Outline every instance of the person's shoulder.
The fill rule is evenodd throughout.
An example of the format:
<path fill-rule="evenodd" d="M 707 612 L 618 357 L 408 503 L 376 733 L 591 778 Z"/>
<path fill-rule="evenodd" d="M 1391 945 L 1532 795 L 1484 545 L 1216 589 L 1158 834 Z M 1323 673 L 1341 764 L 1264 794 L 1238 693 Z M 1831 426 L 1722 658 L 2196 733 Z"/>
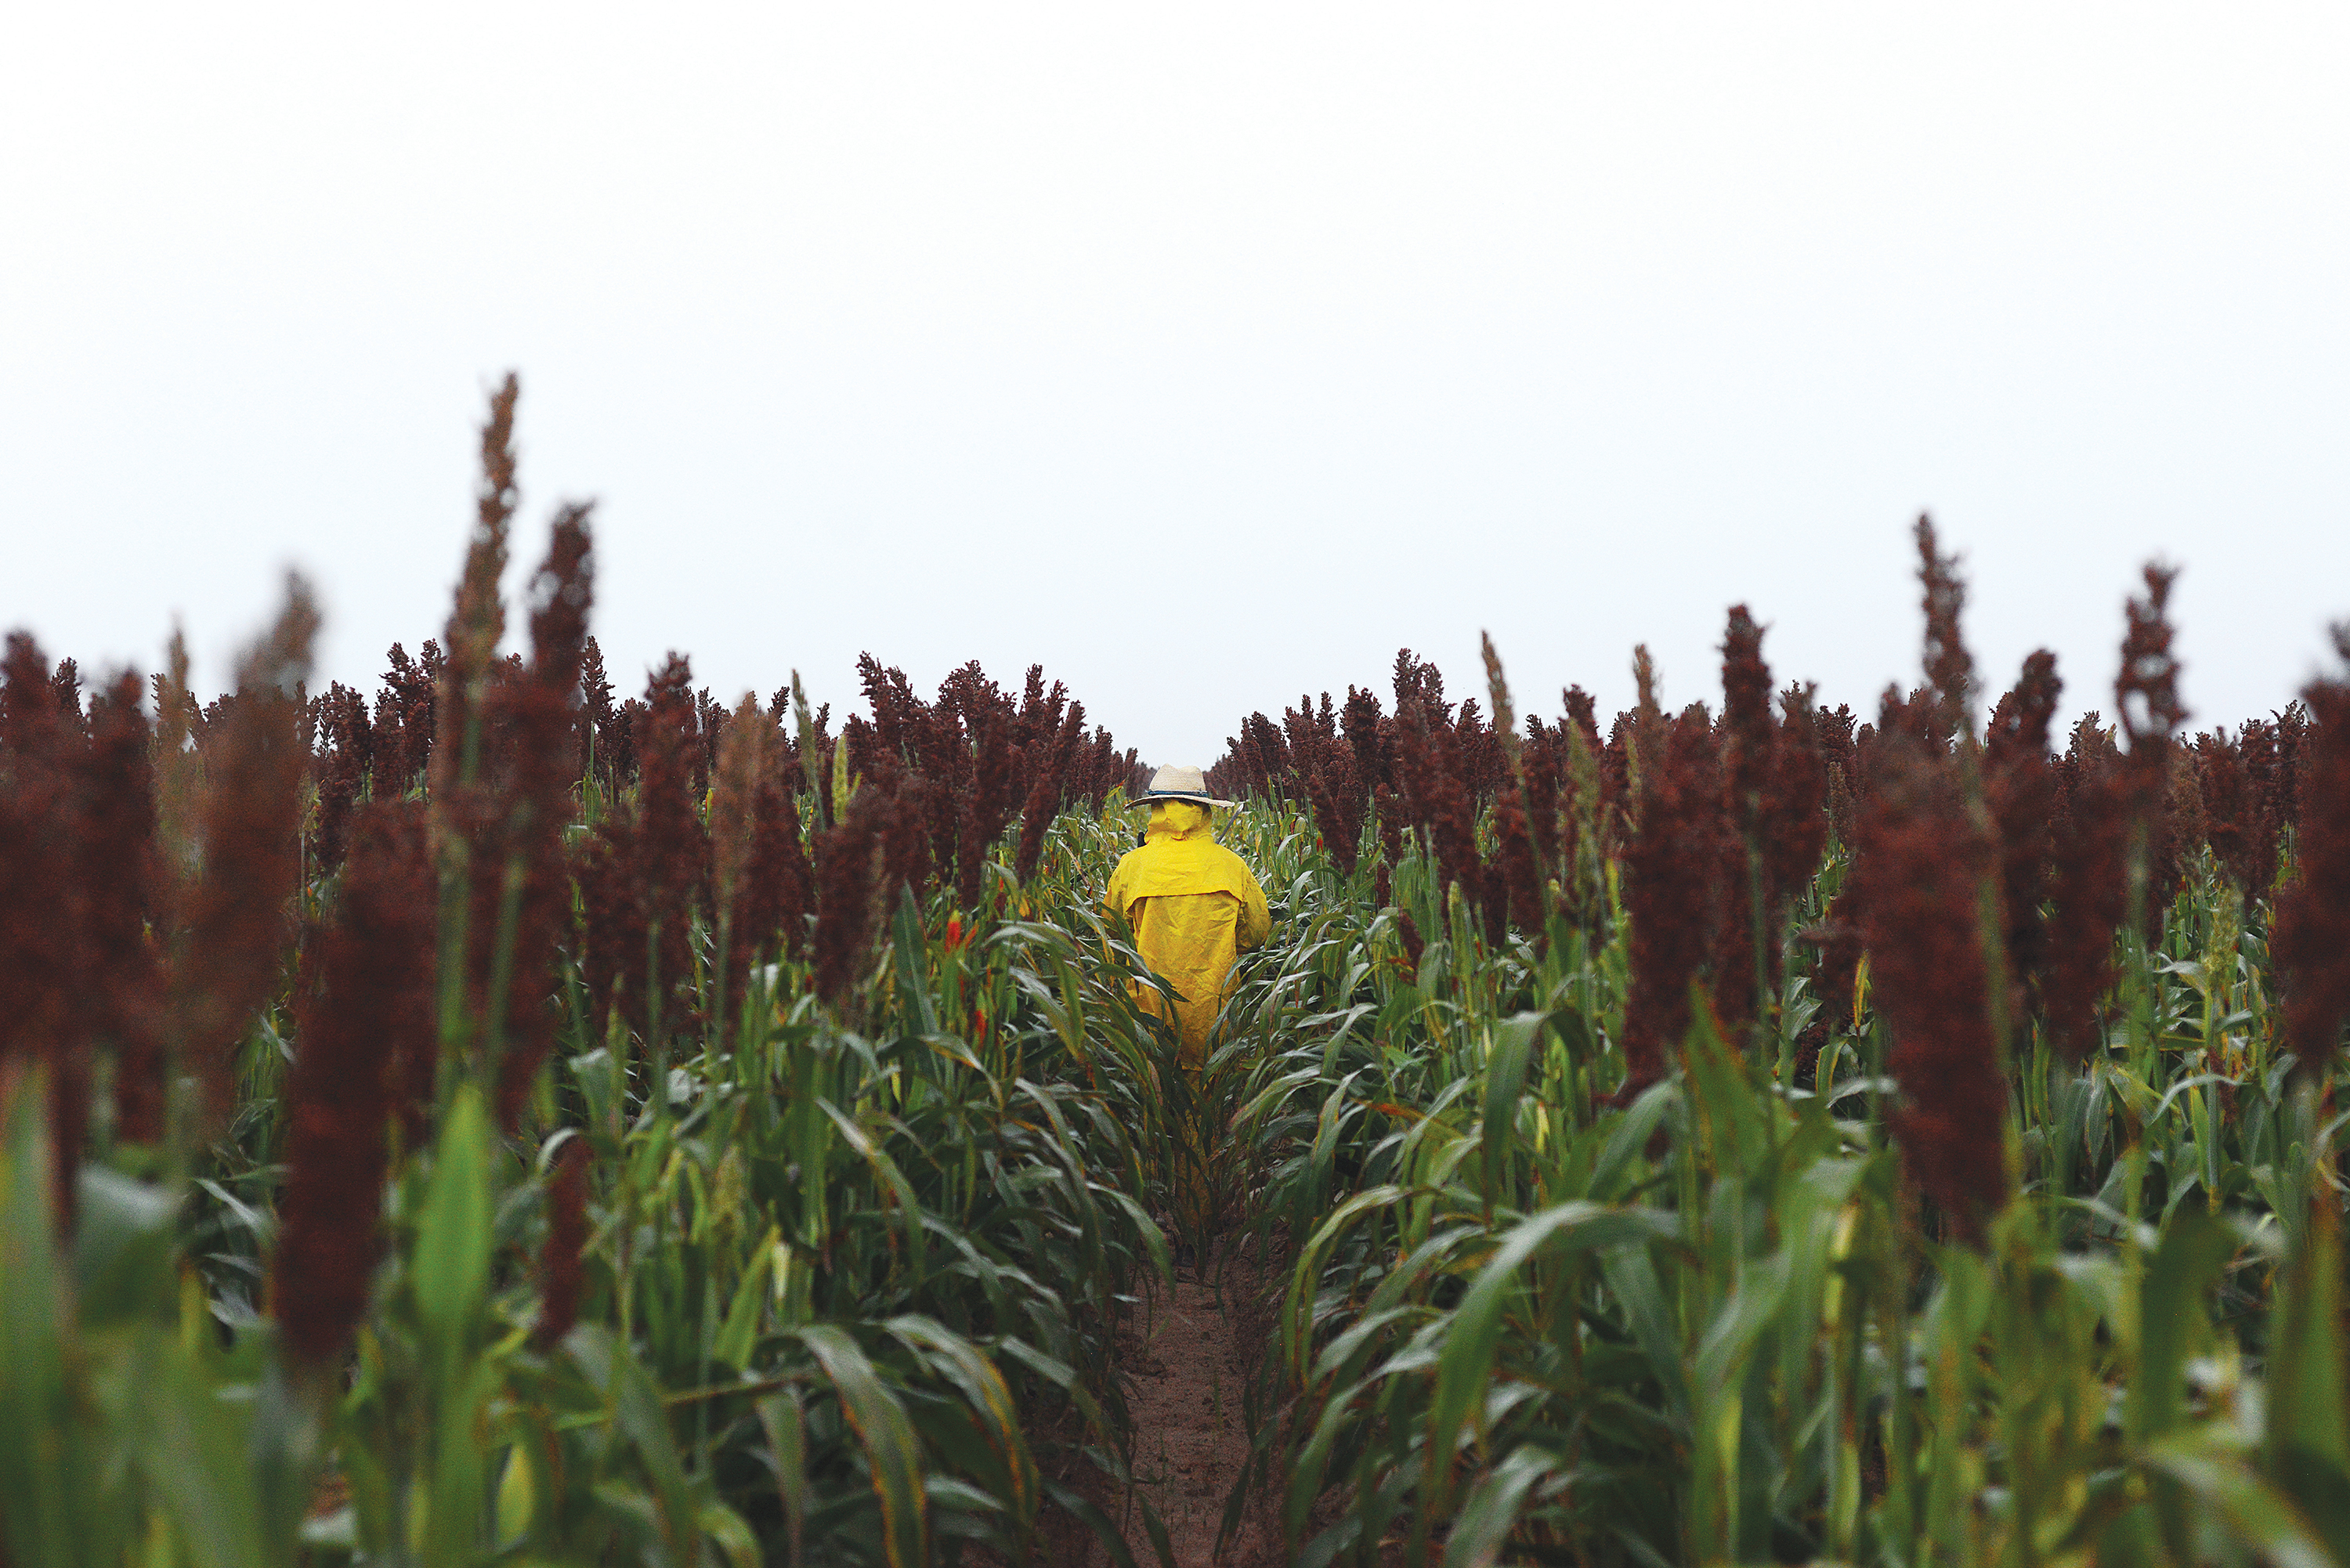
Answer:
<path fill-rule="evenodd" d="M 1255 873 L 1247 861 L 1229 847 L 1221 844 L 1213 846 L 1220 858 L 1220 863 L 1253 880 L 1256 880 Z"/>

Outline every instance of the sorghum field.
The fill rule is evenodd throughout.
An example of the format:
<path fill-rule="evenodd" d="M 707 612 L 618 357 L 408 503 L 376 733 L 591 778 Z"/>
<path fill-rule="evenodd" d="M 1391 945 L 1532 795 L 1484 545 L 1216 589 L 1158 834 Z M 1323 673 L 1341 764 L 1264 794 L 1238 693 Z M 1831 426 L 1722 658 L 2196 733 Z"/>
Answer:
<path fill-rule="evenodd" d="M 926 700 L 873 659 L 853 718 L 785 686 L 729 709 L 676 659 L 618 701 L 593 638 L 591 515 L 563 511 L 510 624 L 497 588 L 515 535 L 511 380 L 484 427 L 479 511 L 449 624 L 369 693 L 306 687 L 315 615 L 298 583 L 226 696 L 199 706 L 175 668 L 96 681 L 11 639 L 0 739 L 0 1558 L 13 1568 L 88 1565 L 1131 1563 L 2350 1563 L 2350 1366 L 2336 1103 L 2350 1000 L 2350 663 L 2284 712 L 2191 735 L 2177 701 L 2164 570 L 2117 616 L 2118 678 L 2031 658 L 2006 691 L 1965 650 L 1962 583 L 1921 522 L 1922 684 L 1859 717 L 1775 680 L 1747 611 L 1728 611 L 1719 702 L 1662 711 L 1642 654 L 1640 705 L 1604 724 L 1581 691 L 1522 720 L 1490 646 L 1488 690 L 1458 701 L 1408 651 L 1376 686 L 1244 721 L 1211 779 L 1245 803 L 1222 827 L 1268 888 L 1274 939 L 1243 960 L 1208 1072 L 1186 1080 L 1125 934 L 1099 907 L 1143 770 L 1038 670 L 1015 695 L 971 665 Z M 1217 1527 L 1169 1533 L 1137 1328 L 1178 1287 L 1212 1289 L 1247 1370 L 1224 1391 L 1245 1459 L 1194 1481 Z M 1206 1180 L 1219 1218 L 1175 1234 L 1176 1182 Z M 2061 679 L 2110 712 L 2052 736 Z"/>

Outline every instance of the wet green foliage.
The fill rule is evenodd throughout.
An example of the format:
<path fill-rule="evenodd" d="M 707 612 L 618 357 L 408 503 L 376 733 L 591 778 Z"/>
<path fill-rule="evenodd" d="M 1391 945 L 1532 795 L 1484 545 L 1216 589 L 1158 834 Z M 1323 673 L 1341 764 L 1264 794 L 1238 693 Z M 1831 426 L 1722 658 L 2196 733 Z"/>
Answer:
<path fill-rule="evenodd" d="M 1276 946 L 1250 961 L 1219 1069 L 1265 1224 L 1294 1262 L 1257 1388 L 1253 1486 L 1274 1488 L 1297 1562 L 1582 1563 L 2323 1563 L 2350 1561 L 2350 1393 L 2345 1383 L 2344 1262 L 2328 1073 L 2296 1080 L 2279 1043 L 2262 923 L 2205 857 L 2147 945 L 2125 935 L 2120 981 L 2103 1004 L 2104 1046 L 2078 1067 L 2019 1040 L 2005 1153 L 2020 1189 L 1976 1250 L 1918 1199 L 1887 1122 L 1902 1092 L 1885 1074 L 1891 1041 L 1864 987 L 1852 1016 L 1824 1017 L 1792 932 L 1816 916 L 1842 872 L 1838 850 L 1789 929 L 1784 989 L 1745 1039 L 1727 1040 L 1705 1002 L 1668 1079 L 1619 1104 L 1627 923 L 1606 882 L 1601 914 L 1494 944 L 1414 850 L 1393 870 L 1394 905 L 1374 907 L 1371 867 L 1345 877 L 1315 848 L 1311 819 L 1278 801 L 1253 805 L 1244 829 L 1279 898 Z M 1426 940 L 1414 965 L 1398 925 L 1407 916 Z"/>
<path fill-rule="evenodd" d="M 1170 1043 L 1128 999 L 1134 955 L 1102 927 L 1089 894 L 1118 827 L 1065 815 L 1026 889 L 992 866 L 986 915 L 901 899 L 851 999 L 836 1009 L 814 1002 L 804 965 L 770 963 L 660 1079 L 616 1015 L 588 1016 L 568 981 L 564 1041 L 516 1134 L 500 1133 L 484 1084 L 453 1073 L 426 1143 L 398 1160 L 384 1199 L 387 1241 L 355 1344 L 341 1365 L 307 1367 L 285 1350 L 261 1284 L 273 1247 L 284 1054 L 297 1048 L 265 1019 L 247 1045 L 238 1115 L 178 1187 L 135 1145 L 107 1150 L 82 1168 L 78 1228 L 57 1238 L 38 1076 L 9 1084 L 0 1230 L 0 1516 L 12 1564 L 562 1562 L 916 1563 L 958 1560 L 976 1542 L 1012 1561 L 1035 1561 L 1040 1522 L 1057 1511 L 1117 1539 L 1088 1496 L 1115 1495 L 1129 1434 L 1108 1356 L 1117 1304 L 1168 1259 L 1149 1207 L 1166 1182 L 1155 1080 Z M 551 1172 L 575 1141 L 590 1150 L 575 1326 L 545 1334 Z"/>

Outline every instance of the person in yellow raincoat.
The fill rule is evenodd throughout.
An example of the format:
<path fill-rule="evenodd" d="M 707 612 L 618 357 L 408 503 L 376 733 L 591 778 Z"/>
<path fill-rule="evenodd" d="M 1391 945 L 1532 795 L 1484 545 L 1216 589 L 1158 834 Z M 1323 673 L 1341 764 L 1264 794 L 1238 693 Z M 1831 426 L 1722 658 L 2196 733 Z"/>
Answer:
<path fill-rule="evenodd" d="M 1263 889 L 1244 861 L 1212 838 L 1211 807 L 1232 804 L 1211 798 L 1198 767 L 1159 767 L 1148 792 L 1132 804 L 1151 810 L 1142 845 L 1122 857 L 1109 881 L 1107 904 L 1131 928 L 1140 958 L 1176 992 L 1172 1019 L 1180 1039 L 1179 1062 L 1195 1087 L 1205 1063 L 1210 1034 L 1227 995 L 1227 983 L 1240 951 L 1262 945 L 1270 932 L 1269 912 Z M 1176 1188 L 1183 1228 L 1196 1235 L 1207 1220 L 1204 1154 L 1199 1128 L 1186 1116 L 1177 1126 L 1182 1149 Z M 1155 988 L 1137 984 L 1136 1000 L 1157 1016 L 1168 1017 L 1168 1002 Z"/>

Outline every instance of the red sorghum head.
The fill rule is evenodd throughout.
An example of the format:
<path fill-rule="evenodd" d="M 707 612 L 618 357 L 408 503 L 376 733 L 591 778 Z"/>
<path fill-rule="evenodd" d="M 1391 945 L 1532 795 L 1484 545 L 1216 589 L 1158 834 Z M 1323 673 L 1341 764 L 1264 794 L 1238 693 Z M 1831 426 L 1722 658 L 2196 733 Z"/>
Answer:
<path fill-rule="evenodd" d="M 795 783 L 795 764 L 785 755 L 778 734 L 767 745 L 768 763 L 754 798 L 752 853 L 736 926 L 754 944 L 747 951 L 761 955 L 778 950 L 789 958 L 804 952 L 806 943 L 806 915 L 810 912 L 813 874 L 802 841 Z"/>
<path fill-rule="evenodd" d="M 580 684 L 582 709 L 583 742 L 592 742 L 599 776 L 609 777 L 608 739 L 614 716 L 613 691 L 599 645 L 593 636 L 587 636 L 582 646 Z"/>
<path fill-rule="evenodd" d="M 1940 740 L 1972 732 L 1972 661 L 1960 635 L 1960 619 L 1965 598 L 1964 584 L 1957 574 L 1955 557 L 1941 555 L 1930 517 L 1920 515 L 1915 529 L 1926 621 L 1924 668 L 1932 710 L 1931 734 Z"/>
<path fill-rule="evenodd" d="M 158 1143 L 164 1134 L 164 1070 L 161 1013 L 162 977 L 159 947 L 147 932 L 151 922 L 161 925 L 161 903 L 155 841 L 157 816 L 149 725 L 140 709 L 140 681 L 128 673 L 95 694 L 78 785 L 78 838 L 76 875 L 81 892 L 83 972 L 78 981 L 91 1035 L 113 1048 L 116 1138 L 136 1143 Z"/>
<path fill-rule="evenodd" d="M 860 791 L 841 820 L 820 835 L 816 853 L 816 919 L 812 940 L 815 989 L 822 1001 L 837 1005 L 856 982 L 873 934 L 886 815 L 893 808 L 874 790 Z"/>
<path fill-rule="evenodd" d="M 318 618 L 306 584 L 290 578 L 286 605 L 273 630 L 248 652 L 240 665 L 235 700 L 208 730 L 203 748 L 204 779 L 200 805 L 203 872 L 187 891 L 182 915 L 186 931 L 172 981 L 174 1014 L 182 1034 L 182 1067 L 205 1085 L 208 1109 L 218 1115 L 229 1109 L 229 1058 L 256 1013 L 276 995 L 293 931 L 289 909 L 299 878 L 298 839 L 306 760 L 296 732 L 299 708 L 291 690 L 307 668 Z"/>
<path fill-rule="evenodd" d="M 1350 749 L 1327 737 L 1314 737 L 1303 768 L 1305 789 L 1326 846 L 1340 875 L 1351 877 L 1358 862 L 1359 796 L 1354 778 Z"/>
<path fill-rule="evenodd" d="M 373 1267 L 380 1252 L 380 1220 L 389 1160 L 389 1129 L 396 1106 L 412 1126 L 416 1064 L 433 1060 L 435 911 L 422 815 L 411 805 L 385 802 L 358 808 L 338 907 L 324 937 L 316 991 L 298 999 L 298 1051 L 285 1090 L 287 1176 L 278 1202 L 279 1232 L 271 1269 L 276 1311 L 289 1349 L 313 1366 L 332 1362 L 366 1311 Z"/>
<path fill-rule="evenodd" d="M 1986 1220 L 2003 1207 L 2008 1191 L 2003 1153 L 2007 1090 L 1994 1029 L 1979 916 L 1979 890 L 1995 872 L 1995 848 L 1976 827 L 1965 806 L 1954 763 L 1909 738 L 1890 737 L 1861 827 L 1852 876 L 1871 969 L 1871 997 L 1894 1033 L 1891 1070 L 1900 1082 L 1905 1104 L 1893 1124 L 1913 1177 L 1962 1239 L 1980 1244 Z"/>
<path fill-rule="evenodd" d="M 446 660 L 434 671 L 437 733 L 431 760 L 431 797 L 437 810 L 452 802 L 483 720 L 482 707 L 505 622 L 499 585 L 507 562 L 507 534 L 516 500 L 516 467 L 512 440 L 518 384 L 510 373 L 494 396 L 480 438 L 482 476 L 476 496 L 477 514 L 446 635 L 448 642 Z"/>
<path fill-rule="evenodd" d="M 1782 718 L 1773 733 L 1770 784 L 1758 820 L 1767 931 L 1776 933 L 1783 912 L 1808 891 L 1825 848 L 1830 822 L 1826 811 L 1827 767 L 1816 737 L 1817 728 L 1810 687 L 1791 687 L 1782 697 Z M 1773 940 L 1765 950 L 1773 981 L 1777 976 L 1778 944 Z"/>
<path fill-rule="evenodd" d="M 2315 682 L 2303 693 L 2310 721 L 2302 742 L 2300 792 L 2302 805 L 2293 881 L 2278 888 L 2271 952 L 2279 971 L 2285 1040 L 2297 1055 L 2297 1072 L 2304 1076 L 2322 1075 L 2333 1067 L 2350 1012 L 2350 671 L 2337 678 Z M 2350 623 L 2334 628 L 2335 645 L 2345 664 L 2350 664 Z"/>
<path fill-rule="evenodd" d="M 1378 784 L 1388 782 L 1388 747 L 1382 737 L 1380 721 L 1384 717 L 1378 696 L 1368 690 L 1359 690 L 1349 685 L 1347 700 L 1340 711 L 1341 728 L 1351 753 L 1357 787 L 1366 795 Z"/>
<path fill-rule="evenodd" d="M 502 1125 L 514 1128 L 538 1068 L 554 1044 L 556 1017 L 550 1004 L 560 943 L 570 924 L 572 877 L 564 834 L 577 813 L 572 790 L 579 776 L 580 678 L 594 575 L 588 506 L 565 507 L 553 525 L 549 553 L 525 589 L 532 647 L 529 663 L 504 666 L 487 685 L 484 711 L 484 752 L 478 775 L 444 808 L 444 823 L 466 837 L 465 869 L 471 884 L 468 992 L 497 1041 L 497 1101 Z M 491 990 L 502 967 L 508 979 L 502 995 Z"/>
<path fill-rule="evenodd" d="M 1011 722 L 994 711 L 983 709 L 972 720 L 974 753 L 970 776 L 958 805 L 955 891 L 958 907 L 977 911 L 981 899 L 981 867 L 991 844 L 1003 833 L 1016 803 L 1015 791 L 1023 760 L 1011 742 Z"/>
<path fill-rule="evenodd" d="M 0 1068 L 15 1062 L 39 1062 L 46 1068 L 53 1199 L 61 1229 L 72 1223 L 76 1176 L 86 1127 L 90 1066 L 81 972 L 86 959 L 81 929 L 88 890 L 80 880 L 82 813 L 78 788 L 86 747 L 78 713 L 68 715 L 47 660 L 27 634 L 8 637 L 0 683 Z"/>
<path fill-rule="evenodd" d="M 1717 888 L 1722 866 L 1719 757 L 1701 708 L 1694 708 L 1676 720 L 1661 722 L 1664 742 L 1659 755 L 1642 759 L 1638 828 L 1624 855 L 1624 900 L 1631 926 L 1624 1044 L 1628 1074 L 1620 1092 L 1627 1099 L 1667 1075 L 1690 1024 L 1690 987 L 1703 971 L 1715 931 Z"/>
<path fill-rule="evenodd" d="M 1774 814 L 1781 736 L 1771 713 L 1773 676 L 1762 655 L 1762 630 L 1742 604 L 1730 609 L 1722 648 L 1723 719 L 1719 730 L 1724 865 L 1713 961 L 1713 992 L 1719 1010 L 1726 1021 L 1741 1022 L 1755 1015 L 1758 967 L 1773 968 L 1775 922 L 1769 906 L 1769 822 Z"/>
<path fill-rule="evenodd" d="M 2054 809 L 2051 816 L 2052 857 L 2048 888 L 2053 917 L 2045 923 L 2039 995 L 2050 1042 L 2066 1058 L 2076 1061 L 2102 1041 L 2097 1010 L 2112 983 L 2114 939 L 2127 909 L 2127 860 L 2133 816 L 2120 758 L 2092 713 L 2076 723 L 2066 755 L 2058 765 Z"/>
<path fill-rule="evenodd" d="M 770 774 L 768 750 L 775 738 L 774 727 L 760 710 L 755 699 L 746 695 L 729 717 L 721 736 L 718 761 L 709 801 L 709 829 L 712 856 L 712 909 L 720 929 L 731 929 L 746 883 L 755 835 L 755 797 L 761 783 Z"/>
<path fill-rule="evenodd" d="M 1066 705 L 1066 715 L 1055 734 L 1043 740 L 1043 762 L 1034 769 L 1034 778 L 1022 812 L 1021 831 L 1014 859 L 1014 875 L 1024 886 L 1035 877 L 1047 830 L 1071 789 L 1071 771 L 1083 736 L 1085 711 L 1082 702 Z M 1063 691 L 1057 682 L 1054 689 L 1056 700 Z"/>
<path fill-rule="evenodd" d="M 687 659 L 673 652 L 648 684 L 645 708 L 638 719 L 639 863 L 637 869 L 650 918 L 683 934 L 690 909 L 699 895 L 708 856 L 692 778 L 699 746 L 699 721 Z"/>
<path fill-rule="evenodd" d="M 568 1137 L 556 1153 L 546 1181 L 546 1232 L 539 1258 L 537 1274 L 538 1312 L 532 1340 L 543 1350 L 557 1345 L 577 1324 L 584 1293 L 586 1251 L 590 1237 L 587 1212 L 588 1178 L 592 1156 L 584 1137 Z"/>
<path fill-rule="evenodd" d="M 373 759 L 373 735 L 364 698 L 336 681 L 319 701 L 319 737 L 326 749 L 316 782 L 319 808 L 318 826 L 312 842 L 318 870 L 331 874 L 340 864 L 346 843 L 349 812 L 365 787 Z"/>
<path fill-rule="evenodd" d="M 2197 736 L 2189 758 L 2195 771 L 2199 797 L 2204 808 L 2206 837 L 2221 871 L 2248 900 L 2264 895 L 2273 867 L 2273 839 L 2270 833 L 2257 777 L 2272 764 L 2272 732 L 2258 721 L 2243 726 L 2237 740 L 2231 742 L 2223 731 Z"/>
<path fill-rule="evenodd" d="M 1992 712 L 1984 751 L 1984 800 L 1998 838 L 2002 916 L 2011 1015 L 2017 1017 L 2041 990 L 2047 956 L 2042 905 L 2048 894 L 2054 845 L 2052 824 L 2056 804 L 2057 780 L 2048 751 L 2050 727 L 2061 689 L 2054 654 L 2043 649 L 2027 657 L 2015 687 L 2002 698 Z"/>

